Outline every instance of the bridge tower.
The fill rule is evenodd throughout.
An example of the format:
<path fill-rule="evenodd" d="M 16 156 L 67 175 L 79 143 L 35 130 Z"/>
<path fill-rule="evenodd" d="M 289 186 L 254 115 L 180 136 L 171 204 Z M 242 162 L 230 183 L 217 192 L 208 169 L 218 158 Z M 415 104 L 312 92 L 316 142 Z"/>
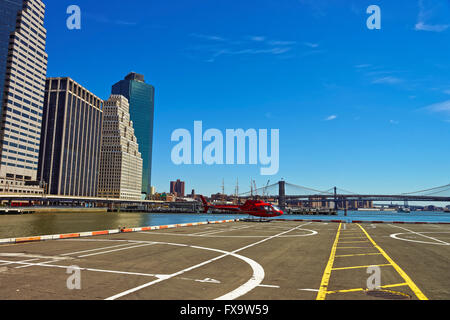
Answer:
<path fill-rule="evenodd" d="M 284 211 L 286 206 L 286 202 L 285 187 L 285 181 L 282 180 L 278 182 L 279 186 L 279 207 Z"/>
<path fill-rule="evenodd" d="M 334 208 L 337 212 L 338 209 L 337 196 L 337 187 L 334 187 Z"/>

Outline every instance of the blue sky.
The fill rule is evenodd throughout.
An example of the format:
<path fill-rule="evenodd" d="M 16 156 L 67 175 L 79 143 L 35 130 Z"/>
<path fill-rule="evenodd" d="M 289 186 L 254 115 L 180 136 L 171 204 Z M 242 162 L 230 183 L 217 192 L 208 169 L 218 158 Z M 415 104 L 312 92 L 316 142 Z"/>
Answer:
<path fill-rule="evenodd" d="M 450 2 L 443 0 L 376 0 L 249 0 L 245 1 L 199 0 L 130 0 L 126 1 L 46 0 L 47 51 L 49 55 L 48 76 L 69 76 L 103 99 L 108 99 L 111 86 L 131 71 L 142 73 L 156 89 L 153 182 L 158 191 L 168 191 L 170 181 L 179 178 L 186 181 L 188 192 L 193 188 L 199 193 L 209 194 L 221 191 L 222 179 L 227 193 L 233 193 L 238 177 L 241 191 L 248 191 L 251 177 L 260 186 L 283 179 L 292 183 L 322 190 L 337 186 L 347 190 L 364 193 L 378 192 L 389 193 L 408 192 L 450 183 Z M 193 130 L 194 120 L 201 120 L 205 129 L 280 129 L 280 170 L 276 176 L 260 176 L 260 165 L 208 166 L 175 166 L 171 160 L 171 151 L 176 143 L 170 141 L 171 133 L 178 128 Z M 82 15 L 81 31 L 66 29 L 67 7 L 73 4 L 79 5 Z M 366 8 L 373 3 L 381 7 L 381 30 L 368 30 Z"/>

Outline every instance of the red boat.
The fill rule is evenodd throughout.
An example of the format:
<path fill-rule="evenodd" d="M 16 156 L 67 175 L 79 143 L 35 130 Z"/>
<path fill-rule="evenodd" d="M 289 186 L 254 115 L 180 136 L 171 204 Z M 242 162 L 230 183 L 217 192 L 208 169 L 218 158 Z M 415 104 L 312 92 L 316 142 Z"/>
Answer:
<path fill-rule="evenodd" d="M 215 205 L 208 203 L 204 197 L 200 195 L 204 208 L 204 212 L 207 213 L 210 208 L 220 210 L 237 212 L 263 218 L 275 217 L 283 215 L 283 211 L 274 205 L 268 203 L 261 200 L 248 200 L 242 205 Z"/>

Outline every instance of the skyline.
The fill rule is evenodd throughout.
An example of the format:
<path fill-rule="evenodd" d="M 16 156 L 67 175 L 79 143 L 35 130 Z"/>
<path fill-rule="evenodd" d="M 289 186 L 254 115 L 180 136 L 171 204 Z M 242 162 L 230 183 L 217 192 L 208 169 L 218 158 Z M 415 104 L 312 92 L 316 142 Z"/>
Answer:
<path fill-rule="evenodd" d="M 186 181 L 186 187 L 207 194 L 219 192 L 225 177 L 225 193 L 233 193 L 238 177 L 242 192 L 248 191 L 251 178 L 260 186 L 282 179 L 323 191 L 335 185 L 352 191 L 397 193 L 413 191 L 448 184 L 450 164 L 444 160 L 450 155 L 444 146 L 449 137 L 450 113 L 450 65 L 447 58 L 450 44 L 450 5 L 443 1 L 400 1 L 393 3 L 378 1 L 382 16 L 381 30 L 368 30 L 366 9 L 373 1 L 347 1 L 341 5 L 328 1 L 254 1 L 226 6 L 222 0 L 205 4 L 200 1 L 162 3 L 151 1 L 134 1 L 137 6 L 125 6 L 119 2 L 98 2 L 78 1 L 82 15 L 81 30 L 68 30 L 65 26 L 69 1 L 46 1 L 47 52 L 49 56 L 47 77 L 69 76 L 103 99 L 108 99 L 110 87 L 131 71 L 141 73 L 156 89 L 152 183 L 158 192 L 167 191 L 169 181 L 179 179 Z M 192 128 L 193 121 L 203 121 L 205 128 L 232 129 L 280 129 L 280 172 L 274 176 L 259 176 L 259 166 L 176 166 L 171 162 L 170 153 L 175 144 L 169 140 L 171 133 L 178 128 Z"/>

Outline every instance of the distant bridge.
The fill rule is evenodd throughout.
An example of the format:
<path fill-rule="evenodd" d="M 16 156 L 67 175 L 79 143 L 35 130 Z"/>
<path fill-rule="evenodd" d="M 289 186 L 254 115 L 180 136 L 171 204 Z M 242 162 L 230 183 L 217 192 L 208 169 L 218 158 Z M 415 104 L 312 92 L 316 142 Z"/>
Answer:
<path fill-rule="evenodd" d="M 442 186 L 413 192 L 397 194 L 369 194 L 357 193 L 334 187 L 330 189 L 323 191 L 318 190 L 293 184 L 283 181 L 277 183 L 249 191 L 238 196 L 241 198 L 250 198 L 254 197 L 278 199 L 280 206 L 284 207 L 287 200 L 296 200 L 312 202 L 334 202 L 336 203 L 344 201 L 395 201 L 414 202 L 418 201 L 427 202 L 450 202 L 450 184 Z"/>

